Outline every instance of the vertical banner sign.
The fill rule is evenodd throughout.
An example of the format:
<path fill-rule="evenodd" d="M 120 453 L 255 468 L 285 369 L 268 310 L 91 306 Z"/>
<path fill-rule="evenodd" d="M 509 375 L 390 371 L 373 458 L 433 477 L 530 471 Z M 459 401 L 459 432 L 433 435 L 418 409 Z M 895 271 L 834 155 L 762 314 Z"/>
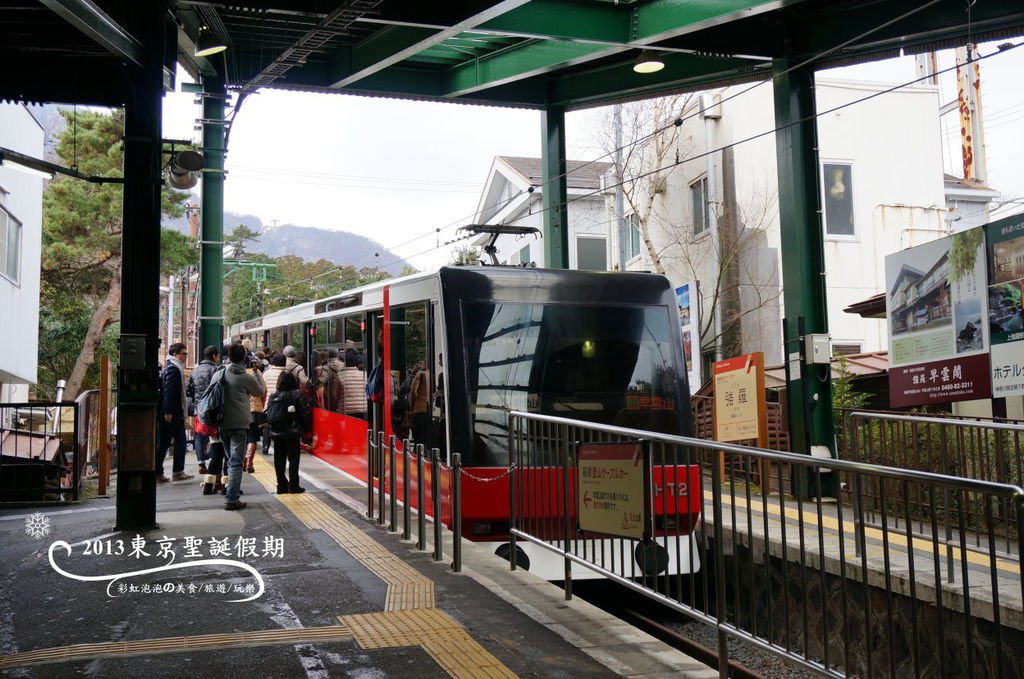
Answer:
<path fill-rule="evenodd" d="M 715 440 L 725 442 L 754 440 L 762 447 L 767 447 L 767 416 L 764 369 L 764 357 L 762 352 L 757 352 L 714 363 L 714 420 Z"/>
<path fill-rule="evenodd" d="M 889 382 L 891 407 L 902 407 L 987 398 L 991 395 L 987 301 L 984 227 L 978 227 L 887 256 L 885 262 L 887 291 L 886 298 L 889 336 Z"/>
<path fill-rule="evenodd" d="M 622 443 L 578 443 L 578 491 L 577 496 L 579 527 L 584 531 L 639 540 L 643 538 L 648 530 L 650 515 L 646 490 L 649 478 L 643 444 L 639 442 Z"/>
<path fill-rule="evenodd" d="M 699 346 L 699 335 L 698 292 L 696 283 L 690 282 L 675 288 L 680 321 L 683 348 L 689 385 L 692 393 L 697 391 L 702 385 L 701 364 Z M 694 358 L 694 347 L 699 348 Z"/>
<path fill-rule="evenodd" d="M 1024 394 L 1024 215 L 1016 215 L 991 223 L 985 227 L 988 247 L 988 320 L 991 336 L 991 357 L 992 397 L 1004 397 Z"/>

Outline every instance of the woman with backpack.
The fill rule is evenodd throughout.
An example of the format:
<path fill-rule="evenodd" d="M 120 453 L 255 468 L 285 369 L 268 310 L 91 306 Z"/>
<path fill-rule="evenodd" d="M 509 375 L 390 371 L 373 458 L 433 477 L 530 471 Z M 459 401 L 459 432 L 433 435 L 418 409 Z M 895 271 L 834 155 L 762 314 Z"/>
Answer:
<path fill-rule="evenodd" d="M 300 439 L 306 437 L 311 428 L 311 409 L 301 395 L 299 381 L 293 373 L 285 371 L 278 378 L 275 392 L 271 397 L 267 406 L 266 415 L 273 444 L 275 469 L 277 478 L 277 494 L 300 493 L 306 491 L 299 484 Z M 286 462 L 288 469 L 287 477 L 285 473 Z"/>

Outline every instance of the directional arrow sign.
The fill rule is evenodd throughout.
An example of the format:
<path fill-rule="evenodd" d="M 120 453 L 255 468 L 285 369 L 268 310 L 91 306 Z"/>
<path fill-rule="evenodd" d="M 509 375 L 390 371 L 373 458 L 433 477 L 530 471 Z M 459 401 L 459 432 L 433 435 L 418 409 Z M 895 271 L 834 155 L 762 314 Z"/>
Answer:
<path fill-rule="evenodd" d="M 645 498 L 644 449 L 641 442 L 619 443 L 580 443 L 578 450 L 578 497 L 579 527 L 585 531 L 642 540 L 648 523 Z"/>

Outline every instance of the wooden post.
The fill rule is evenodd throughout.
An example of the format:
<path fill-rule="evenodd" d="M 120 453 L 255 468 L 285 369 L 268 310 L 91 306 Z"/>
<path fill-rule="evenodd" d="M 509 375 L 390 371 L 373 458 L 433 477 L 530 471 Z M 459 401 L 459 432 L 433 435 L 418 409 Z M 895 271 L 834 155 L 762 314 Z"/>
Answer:
<path fill-rule="evenodd" d="M 99 420 L 98 478 L 98 495 L 106 496 L 110 475 L 110 424 L 111 384 L 112 380 L 110 360 L 108 355 L 101 355 L 100 361 Z"/>

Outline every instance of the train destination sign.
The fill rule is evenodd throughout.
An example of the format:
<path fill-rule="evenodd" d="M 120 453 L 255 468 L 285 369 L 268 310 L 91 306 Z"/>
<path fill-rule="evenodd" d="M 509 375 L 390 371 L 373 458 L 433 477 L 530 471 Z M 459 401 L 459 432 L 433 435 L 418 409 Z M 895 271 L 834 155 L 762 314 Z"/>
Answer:
<path fill-rule="evenodd" d="M 623 443 L 578 443 L 578 491 L 577 495 L 579 528 L 584 531 L 633 539 L 642 539 L 647 531 L 649 516 L 646 491 L 647 487 L 646 457 L 643 444 L 639 442 Z"/>

